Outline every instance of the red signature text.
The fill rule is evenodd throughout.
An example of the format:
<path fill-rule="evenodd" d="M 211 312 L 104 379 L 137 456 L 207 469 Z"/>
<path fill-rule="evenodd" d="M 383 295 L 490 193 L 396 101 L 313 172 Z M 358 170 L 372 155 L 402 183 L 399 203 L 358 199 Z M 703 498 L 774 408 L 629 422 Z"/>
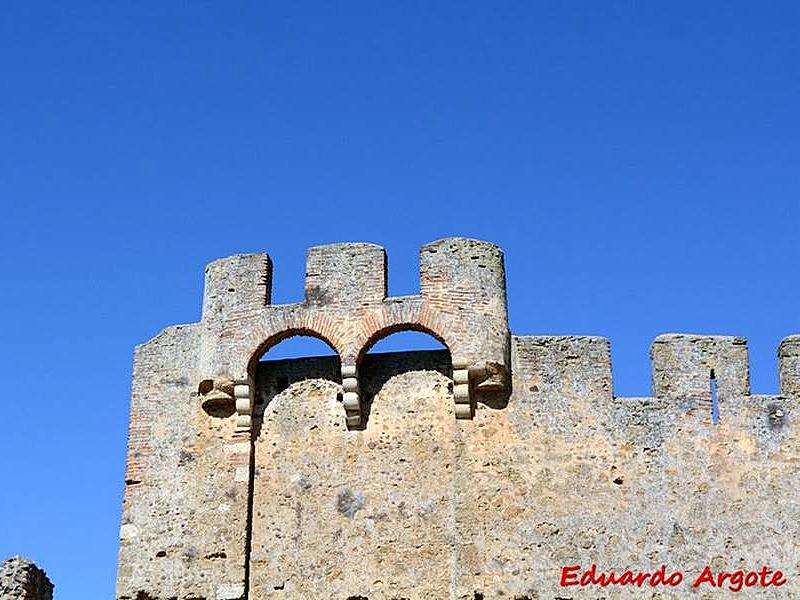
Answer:
<path fill-rule="evenodd" d="M 627 586 L 676 587 L 684 581 L 684 574 L 680 571 L 669 571 L 664 564 L 654 572 L 626 570 L 621 572 L 599 570 L 595 563 L 582 572 L 581 565 L 569 565 L 561 568 L 560 587 L 579 586 Z M 721 571 L 716 573 L 709 567 L 704 567 L 691 584 L 694 589 L 705 586 L 709 588 L 726 588 L 731 591 L 738 592 L 745 588 L 760 587 L 780 587 L 788 582 L 782 572 L 765 566 L 757 571 L 738 570 L 731 572 Z"/>

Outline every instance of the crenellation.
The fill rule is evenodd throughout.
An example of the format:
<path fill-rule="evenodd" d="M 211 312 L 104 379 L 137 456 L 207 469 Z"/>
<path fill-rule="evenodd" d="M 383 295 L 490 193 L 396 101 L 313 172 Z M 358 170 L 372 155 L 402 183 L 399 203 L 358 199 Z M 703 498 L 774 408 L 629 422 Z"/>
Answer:
<path fill-rule="evenodd" d="M 261 301 L 261 296 L 251 293 L 256 281 L 270 281 L 268 274 L 259 280 L 259 273 L 270 273 L 271 265 L 266 255 L 242 255 L 214 262 L 208 267 L 201 368 L 207 382 L 232 380 L 244 384 L 252 378 L 255 363 L 271 346 L 292 335 L 310 335 L 325 340 L 339 354 L 343 367 L 357 369 L 364 354 L 378 340 L 397 331 L 408 330 L 424 331 L 442 341 L 470 374 L 469 385 L 458 389 L 456 404 L 463 406 L 456 413 L 457 418 L 471 418 L 476 401 L 498 401 L 509 389 L 509 341 L 502 251 L 494 244 L 454 237 L 426 245 L 421 251 L 421 295 L 386 298 L 386 256 L 383 247 L 366 243 L 333 244 L 311 248 L 307 256 L 305 303 L 273 306 Z M 347 422 L 355 428 L 361 425 L 362 409 L 357 391 L 347 390 Z M 248 420 L 241 414 L 240 424 Z"/>
<path fill-rule="evenodd" d="M 781 342 L 778 350 L 779 366 L 780 393 L 784 396 L 800 399 L 800 335 L 795 335 L 784 338 Z"/>
<path fill-rule="evenodd" d="M 307 304 L 318 306 L 344 306 L 376 304 L 382 302 L 387 294 L 387 264 L 385 251 L 382 247 L 368 243 L 343 243 L 312 247 L 307 253 L 305 283 L 305 300 Z"/>
<path fill-rule="evenodd" d="M 593 397 L 602 396 L 610 400 L 612 396 L 612 378 L 610 352 L 610 341 L 606 338 L 595 336 L 512 336 L 516 351 L 516 360 L 521 370 L 530 376 L 531 386 L 536 389 L 530 391 L 553 393 L 568 396 L 576 396 L 587 395 L 587 389 Z"/>
<path fill-rule="evenodd" d="M 456 310 L 460 304 L 447 304 L 446 298 L 467 297 L 474 301 L 487 302 L 499 301 L 505 306 L 505 274 L 503 252 L 499 247 L 491 243 L 467 238 L 446 238 L 424 245 L 420 251 L 421 295 L 426 298 L 442 301 L 443 308 Z"/>
<path fill-rule="evenodd" d="M 590 336 L 512 336 L 512 357 L 513 393 L 509 404 L 528 404 L 528 410 L 536 413 L 538 422 L 552 431 L 570 428 L 589 414 L 599 415 L 600 419 L 605 418 L 612 400 L 612 383 L 609 341 L 605 338 Z"/>
<path fill-rule="evenodd" d="M 715 379 L 720 402 L 733 397 L 749 395 L 749 361 L 746 339 L 736 336 L 713 336 L 686 334 L 664 334 L 656 338 L 651 346 L 653 395 L 659 398 L 691 398 L 711 402 L 711 378 Z"/>
<path fill-rule="evenodd" d="M 206 267 L 202 317 L 204 322 L 216 322 L 221 323 L 229 319 L 246 316 L 271 303 L 272 273 L 272 262 L 267 254 L 242 254 L 216 260 Z"/>

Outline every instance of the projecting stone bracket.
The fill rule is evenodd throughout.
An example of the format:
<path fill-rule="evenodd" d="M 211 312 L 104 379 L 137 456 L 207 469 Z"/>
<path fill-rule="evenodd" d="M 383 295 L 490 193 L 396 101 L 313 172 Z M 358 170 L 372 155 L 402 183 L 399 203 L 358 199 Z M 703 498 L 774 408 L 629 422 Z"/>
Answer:
<path fill-rule="evenodd" d="M 209 416 L 226 418 L 235 413 L 237 417 L 236 424 L 238 430 L 250 430 L 252 423 L 252 411 L 253 407 L 252 394 L 252 389 L 248 381 L 236 383 L 228 377 L 220 377 L 216 379 L 206 379 L 201 381 L 198 387 L 198 395 L 202 408 Z"/>
<path fill-rule="evenodd" d="M 455 405 L 455 415 L 457 419 L 472 419 L 474 412 L 474 408 L 470 392 L 470 375 L 468 360 L 458 357 L 452 359 L 453 373 L 453 389 Z"/>
<path fill-rule="evenodd" d="M 355 365 L 343 365 L 341 369 L 343 394 L 343 403 L 346 413 L 346 421 L 347 427 L 351 429 L 360 427 L 363 423 L 359 385 L 357 375 L 357 369 Z"/>
<path fill-rule="evenodd" d="M 233 408 L 235 403 L 234 396 L 234 382 L 230 379 L 226 377 L 220 377 L 215 379 L 205 379 L 200 382 L 198 386 L 198 394 L 203 410 L 210 414 L 214 412 L 228 408 Z"/>
<path fill-rule="evenodd" d="M 237 430 L 250 430 L 252 423 L 252 411 L 253 407 L 252 394 L 252 388 L 248 382 L 239 382 L 234 387 L 235 404 L 237 416 L 237 423 L 236 421 Z"/>
<path fill-rule="evenodd" d="M 504 365 L 495 362 L 487 361 L 476 363 L 471 363 L 463 357 L 455 357 L 452 362 L 453 374 L 453 389 L 455 405 L 455 415 L 457 419 L 472 419 L 475 413 L 476 397 L 485 392 L 496 392 L 506 390 L 508 383 L 508 372 Z"/>
<path fill-rule="evenodd" d="M 509 376 L 505 365 L 497 362 L 487 361 L 482 363 L 469 366 L 469 380 L 477 391 L 501 391 L 507 389 Z"/>

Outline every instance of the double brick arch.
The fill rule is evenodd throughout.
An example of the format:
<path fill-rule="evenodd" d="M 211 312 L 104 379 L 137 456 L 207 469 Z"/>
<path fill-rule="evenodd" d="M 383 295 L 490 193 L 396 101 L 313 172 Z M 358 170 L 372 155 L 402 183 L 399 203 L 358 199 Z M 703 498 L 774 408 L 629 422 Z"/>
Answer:
<path fill-rule="evenodd" d="M 267 353 L 270 349 L 286 339 L 297 336 L 306 336 L 318 339 L 326 343 L 341 358 L 347 346 L 340 327 L 334 320 L 322 315 L 301 315 L 294 318 L 274 319 L 265 319 L 261 322 L 262 327 L 252 332 L 246 352 L 248 357 L 246 372 L 251 378 L 255 373 L 255 367 L 262 356 Z"/>
<path fill-rule="evenodd" d="M 303 310 L 293 310 L 262 317 L 249 333 L 246 348 L 248 381 L 252 384 L 257 363 L 268 350 L 286 339 L 296 336 L 307 336 L 320 339 L 336 352 L 341 362 L 341 375 L 343 390 L 343 401 L 349 427 L 356 428 L 363 425 L 363 414 L 359 378 L 359 369 L 363 357 L 377 341 L 394 333 L 405 331 L 419 331 L 430 335 L 445 345 L 454 357 L 454 348 L 458 349 L 458 340 L 453 338 L 447 325 L 447 318 L 426 307 L 415 297 L 388 302 L 358 314 L 356 318 L 342 319 L 319 308 L 307 307 Z"/>
<path fill-rule="evenodd" d="M 458 348 L 458 340 L 453 337 L 451 328 L 447 328 L 447 319 L 433 310 L 429 308 L 415 298 L 404 298 L 395 302 L 387 303 L 379 310 L 375 310 L 366 315 L 360 322 L 357 338 L 354 345 L 354 355 L 347 357 L 356 365 L 360 364 L 363 355 L 379 340 L 394 333 L 411 330 L 426 333 L 434 337 L 449 349 L 453 354 Z"/>
<path fill-rule="evenodd" d="M 363 423 L 358 370 L 363 356 L 377 340 L 399 331 L 414 330 L 429 333 L 450 350 L 457 418 L 472 418 L 474 406 L 470 391 L 472 386 L 480 384 L 491 370 L 494 386 L 505 384 L 509 370 L 509 341 L 502 251 L 491 243 L 462 238 L 449 238 L 427 244 L 420 249 L 420 294 L 411 296 L 389 297 L 387 293 L 385 250 L 373 244 L 351 243 L 313 247 L 307 253 L 305 299 L 301 304 L 271 305 L 272 262 L 265 254 L 240 255 L 216 261 L 207 267 L 202 326 L 203 368 L 208 377 L 233 380 L 240 428 L 251 427 L 253 378 L 258 360 L 270 347 L 295 334 L 315 337 L 325 341 L 340 357 L 344 404 L 349 427 L 358 427 Z"/>

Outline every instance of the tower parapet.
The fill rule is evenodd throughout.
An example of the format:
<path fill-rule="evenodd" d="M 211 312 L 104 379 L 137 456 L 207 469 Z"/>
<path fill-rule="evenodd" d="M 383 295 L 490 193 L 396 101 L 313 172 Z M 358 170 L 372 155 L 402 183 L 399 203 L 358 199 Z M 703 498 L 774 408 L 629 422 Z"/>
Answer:
<path fill-rule="evenodd" d="M 377 340 L 400 330 L 422 330 L 439 339 L 451 352 L 456 381 L 454 396 L 457 418 L 472 418 L 477 396 L 488 391 L 501 393 L 509 387 L 509 338 L 504 270 L 502 250 L 490 243 L 462 238 L 449 238 L 425 245 L 420 251 L 421 279 L 419 296 L 387 297 L 387 267 L 385 250 L 378 245 L 363 243 L 334 244 L 310 248 L 307 254 L 304 302 L 296 304 L 269 305 L 271 290 L 271 261 L 267 255 L 242 255 L 216 261 L 207 267 L 203 320 L 203 367 L 208 381 L 230 381 L 237 385 L 251 387 L 254 365 L 270 346 L 291 335 L 310 335 L 323 339 L 340 355 L 348 423 L 353 427 L 363 426 L 363 408 L 358 381 L 361 358 Z M 238 403 L 241 427 L 248 427 L 248 416 L 253 407 Z"/>

